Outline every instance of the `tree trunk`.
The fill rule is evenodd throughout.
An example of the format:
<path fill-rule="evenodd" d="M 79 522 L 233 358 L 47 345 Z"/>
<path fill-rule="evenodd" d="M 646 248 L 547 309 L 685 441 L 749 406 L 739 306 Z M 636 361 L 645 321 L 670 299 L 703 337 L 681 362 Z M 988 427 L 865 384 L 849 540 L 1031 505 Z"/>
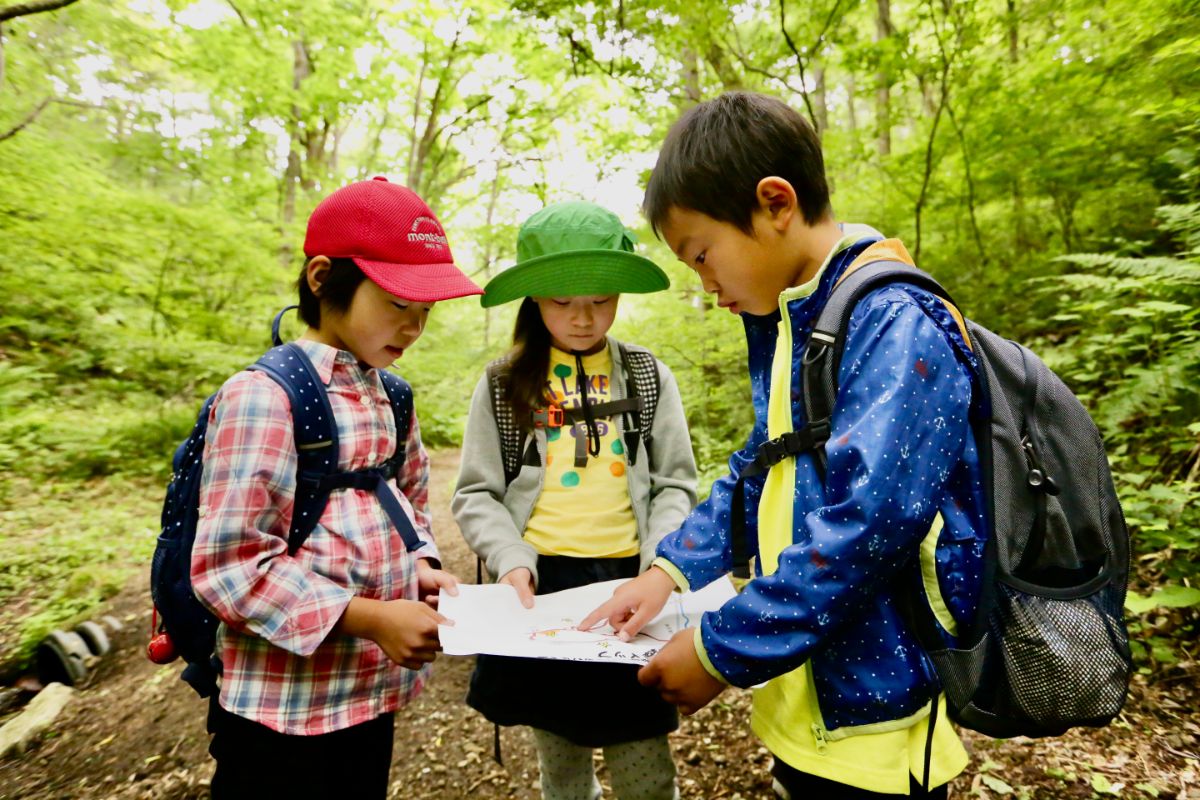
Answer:
<path fill-rule="evenodd" d="M 458 30 L 445 57 L 445 64 L 439 66 L 438 81 L 432 98 L 430 102 L 423 133 L 414 143 L 407 182 L 409 188 L 421 195 L 426 195 L 426 188 L 423 184 L 426 162 L 436 143 L 441 129 L 439 125 L 447 95 L 453 91 L 454 79 L 452 72 L 462 31 Z M 418 99 L 414 106 L 414 132 L 419 129 L 416 123 L 419 116 L 420 88 L 418 88 Z M 423 63 L 422 76 L 426 69 Z"/>
<path fill-rule="evenodd" d="M 293 253 L 292 236 L 292 226 L 295 217 L 296 191 L 301 178 L 302 171 L 301 142 L 303 122 L 299 105 L 293 101 L 288 127 L 289 137 L 289 149 L 284 179 L 282 213 L 282 229 L 283 239 L 280 250 L 280 264 L 286 268 L 290 266 Z M 311 63 L 309 59 L 306 44 L 302 41 L 295 41 L 293 45 L 294 62 L 292 88 L 294 93 L 298 93 L 304 80 L 311 74 Z"/>
<path fill-rule="evenodd" d="M 407 186 L 412 187 L 411 179 L 414 169 L 414 161 L 417 156 L 417 139 L 416 132 L 419 128 L 420 112 L 424 97 L 423 93 L 425 76 L 428 69 L 429 60 L 428 45 L 423 48 L 421 66 L 417 77 L 413 105 L 412 118 L 410 128 L 410 149 L 405 165 L 405 180 Z"/>
<path fill-rule="evenodd" d="M 494 216 L 500 190 L 504 164 L 501 162 L 496 164 L 496 175 L 492 185 L 486 217 L 486 229 L 488 233 L 487 243 L 485 248 L 483 262 L 484 280 L 485 284 L 491 280 L 493 263 L 497 255 L 494 239 L 492 235 Z M 490 351 L 490 331 L 492 316 L 492 308 L 484 308 L 483 346 L 485 354 Z"/>
<path fill-rule="evenodd" d="M 701 94 L 699 84 L 699 70 L 697 53 L 690 47 L 685 46 L 681 56 L 683 67 L 683 79 L 686 99 L 689 106 L 698 104 L 701 100 Z"/>
<path fill-rule="evenodd" d="M 1017 0 L 1007 0 L 1007 30 L 1009 53 L 1009 59 L 1011 63 L 1016 64 L 1018 60 L 1019 50 L 1019 27 L 1017 5 Z"/>
<path fill-rule="evenodd" d="M 1015 250 L 1019 257 L 1029 249 L 1029 237 L 1026 224 L 1025 206 L 1019 164 L 1011 183 L 1011 192 L 1014 222 L 1013 229 L 1015 240 Z M 1017 14 L 1017 0 L 1007 0 L 1007 16 L 1006 20 L 1010 63 L 1015 66 L 1019 61 L 1019 24 Z"/>
<path fill-rule="evenodd" d="M 731 66 L 724 50 L 714 42 L 708 48 L 706 58 L 721 82 L 724 91 L 735 91 L 744 88 L 739 74 Z"/>
<path fill-rule="evenodd" d="M 890 83 L 888 65 L 882 62 L 876 77 L 876 103 L 877 149 L 881 156 L 889 156 L 891 149 L 890 124 Z M 890 38 L 893 32 L 890 14 L 890 0 L 877 0 L 877 9 L 875 41 L 880 44 Z"/>
<path fill-rule="evenodd" d="M 852 134 L 857 132 L 858 128 L 858 120 L 855 102 L 855 96 L 857 87 L 854 75 L 850 73 L 847 83 L 847 123 Z"/>
<path fill-rule="evenodd" d="M 815 87 L 813 95 L 815 116 L 817 121 L 817 132 L 819 137 L 823 137 L 824 132 L 828 129 L 828 112 L 826 82 L 826 67 L 822 64 L 816 64 L 814 68 Z"/>

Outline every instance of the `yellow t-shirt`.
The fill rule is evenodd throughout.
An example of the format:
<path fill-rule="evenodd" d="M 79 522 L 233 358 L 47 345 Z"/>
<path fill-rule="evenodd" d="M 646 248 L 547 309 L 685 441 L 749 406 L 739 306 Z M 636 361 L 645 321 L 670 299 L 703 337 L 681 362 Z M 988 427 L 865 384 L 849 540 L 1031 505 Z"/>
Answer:
<path fill-rule="evenodd" d="M 624 446 L 612 418 L 597 418 L 596 423 L 600 438 L 599 456 L 588 456 L 586 467 L 575 467 L 576 437 L 588 437 L 584 423 L 569 427 L 547 429 L 547 460 L 543 489 L 526 526 L 525 538 L 540 554 L 585 557 L 622 557 L 639 554 L 637 527 L 628 487 Z M 581 403 L 574 355 L 552 347 L 547 391 L 563 408 L 579 408 Z M 583 367 L 588 379 L 587 393 L 591 405 L 611 400 L 611 354 L 606 349 L 583 357 Z"/>
<path fill-rule="evenodd" d="M 916 714 L 925 718 L 883 722 L 837 740 L 830 739 L 820 716 L 811 674 L 811 665 L 807 662 L 796 670 L 771 680 L 754 691 L 751 727 L 774 755 L 800 771 L 876 793 L 908 795 L 910 773 L 920 782 L 924 769 L 924 751 L 928 727 L 927 707 Z M 773 573 L 778 567 L 778 555 L 793 542 L 793 488 L 795 484 L 795 459 L 785 459 L 768 472 L 759 508 L 760 553 L 764 575 Z M 808 284 L 785 291 L 780 300 L 783 311 L 772 367 L 768 412 L 768 434 L 772 439 L 792 430 L 790 399 L 792 336 L 785 303 L 814 292 L 825 266 Z M 930 787 L 943 785 L 963 770 L 969 759 L 956 731 L 948 721 L 944 698 L 940 701 L 931 757 Z M 846 237 L 834 248 L 825 262 L 853 242 L 855 237 Z"/>

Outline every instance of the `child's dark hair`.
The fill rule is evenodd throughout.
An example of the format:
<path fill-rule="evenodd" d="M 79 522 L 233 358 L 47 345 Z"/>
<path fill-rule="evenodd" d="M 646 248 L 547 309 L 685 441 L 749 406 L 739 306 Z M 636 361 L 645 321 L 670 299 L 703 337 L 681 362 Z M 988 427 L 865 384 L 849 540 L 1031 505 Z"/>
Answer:
<path fill-rule="evenodd" d="M 532 412 L 547 405 L 546 388 L 550 359 L 551 335 L 544 322 L 539 308 L 532 298 L 526 297 L 519 308 L 514 326 L 512 349 L 508 353 L 504 388 L 519 427 L 523 432 L 532 429 Z"/>
<path fill-rule="evenodd" d="M 298 292 L 299 317 L 310 327 L 316 328 L 320 327 L 322 302 L 333 312 L 341 314 L 347 311 L 359 286 L 366 276 L 350 258 L 332 258 L 329 274 L 322 285 L 320 297 L 314 294 L 308 284 L 307 275 L 307 268 L 311 259 L 307 259 L 304 266 L 301 270 L 296 284 Z"/>
<path fill-rule="evenodd" d="M 642 208 L 656 235 L 673 207 L 696 211 L 717 220 L 730 223 L 748 235 L 752 233 L 752 213 L 758 205 L 756 195 L 758 183 L 767 176 L 777 176 L 788 181 L 796 191 L 802 216 L 810 226 L 827 214 L 830 205 L 820 141 L 812 126 L 797 112 L 775 97 L 748 92 L 729 92 L 687 110 L 670 129 L 649 180 Z"/>

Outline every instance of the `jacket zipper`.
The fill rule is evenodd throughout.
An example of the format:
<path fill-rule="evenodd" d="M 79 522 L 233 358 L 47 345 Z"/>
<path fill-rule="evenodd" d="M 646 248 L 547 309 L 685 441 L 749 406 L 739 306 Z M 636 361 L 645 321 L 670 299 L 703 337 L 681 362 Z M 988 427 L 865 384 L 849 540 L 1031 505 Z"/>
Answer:
<path fill-rule="evenodd" d="M 808 687 L 810 700 L 810 709 L 814 722 L 810 725 L 818 753 L 824 755 L 828 749 L 827 731 L 824 725 L 823 715 L 820 708 L 812 662 L 811 660 L 804 665 Z"/>

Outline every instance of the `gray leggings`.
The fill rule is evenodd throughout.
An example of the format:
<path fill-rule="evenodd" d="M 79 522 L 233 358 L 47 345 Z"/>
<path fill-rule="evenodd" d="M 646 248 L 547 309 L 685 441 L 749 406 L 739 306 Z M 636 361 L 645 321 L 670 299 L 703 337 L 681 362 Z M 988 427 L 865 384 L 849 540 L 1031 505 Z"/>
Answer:
<path fill-rule="evenodd" d="M 620 800 L 677 800 L 678 792 L 675 786 L 676 771 L 667 739 L 664 735 L 643 740 L 612 745 L 602 748 L 612 781 L 613 794 Z M 546 800 L 598 800 L 601 796 L 601 788 L 593 767 L 593 748 L 577 745 L 562 737 L 544 730 L 533 728 L 538 757 L 542 796 Z"/>

